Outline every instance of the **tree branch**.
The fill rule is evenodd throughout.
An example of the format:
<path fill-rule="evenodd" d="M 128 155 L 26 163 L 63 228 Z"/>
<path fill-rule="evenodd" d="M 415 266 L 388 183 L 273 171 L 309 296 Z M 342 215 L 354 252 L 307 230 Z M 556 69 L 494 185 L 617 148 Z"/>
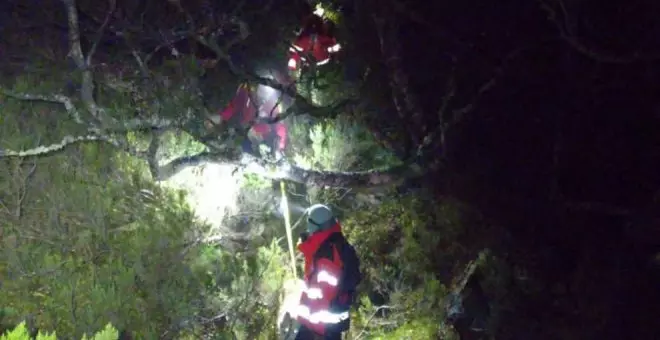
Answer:
<path fill-rule="evenodd" d="M 74 104 L 72 99 L 66 96 L 61 94 L 57 94 L 45 95 L 11 91 L 4 88 L 0 86 L 0 93 L 5 95 L 9 97 L 21 100 L 34 101 L 39 101 L 62 104 L 71 117 L 75 120 L 74 121 L 80 124 L 86 125 L 81 116 L 79 112 Z"/>
<path fill-rule="evenodd" d="M 29 149 L 22 150 L 18 150 L 0 149 L 0 157 L 27 157 L 47 155 L 61 150 L 70 145 L 84 142 L 97 141 L 102 141 L 120 148 L 125 148 L 122 144 L 109 136 L 89 134 L 91 135 L 77 136 L 65 136 L 60 142 L 45 146 L 44 145 Z"/>
<path fill-rule="evenodd" d="M 418 143 L 422 141 L 422 137 L 426 133 L 426 126 L 423 119 L 423 112 L 417 96 L 411 91 L 407 74 L 403 71 L 400 41 L 395 25 L 396 19 L 392 16 L 385 18 L 374 15 L 373 17 L 378 33 L 380 43 L 381 53 L 390 72 L 390 86 L 392 93 L 393 101 L 402 123 L 408 127 L 408 131 L 414 143 Z M 421 136 L 416 132 L 421 130 L 422 136 Z"/>
<path fill-rule="evenodd" d="M 85 65 L 91 65 L 93 56 L 102 38 L 109 23 L 110 19 L 114 13 L 116 9 L 116 0 L 109 0 L 109 8 L 106 15 L 104 20 L 97 32 L 96 36 L 86 58 Z"/>
<path fill-rule="evenodd" d="M 80 92 L 82 101 L 84 102 L 92 116 L 100 122 L 106 120 L 104 112 L 102 108 L 98 107 L 94 98 L 94 94 L 95 86 L 92 72 L 90 66 L 87 62 L 83 53 L 80 40 L 80 32 L 78 14 L 75 0 L 61 0 L 65 6 L 68 23 L 70 50 L 68 56 L 72 59 L 81 73 L 82 77 Z"/>
<path fill-rule="evenodd" d="M 78 136 L 65 136 L 60 142 L 49 145 L 41 145 L 27 150 L 0 150 L 0 157 L 27 157 L 42 156 L 57 152 L 72 144 L 91 142 L 104 142 L 148 162 L 156 180 L 165 180 L 187 167 L 201 164 L 206 162 L 232 164 L 245 168 L 249 172 L 253 172 L 272 179 L 289 180 L 310 185 L 326 187 L 375 188 L 393 185 L 411 176 L 421 175 L 425 172 L 416 164 L 408 164 L 387 169 L 356 172 L 321 171 L 306 169 L 289 164 L 285 159 L 275 163 L 271 160 L 255 158 L 251 156 L 237 154 L 235 147 L 211 144 L 209 148 L 213 151 L 179 158 L 161 166 L 157 164 L 155 154 L 158 148 L 158 131 L 147 151 L 135 151 L 121 135 L 117 133 L 148 128 L 164 129 L 176 127 L 181 128 L 191 119 L 191 114 L 187 114 L 180 120 L 171 120 L 154 116 L 121 121 L 106 116 L 106 109 L 97 106 L 94 96 L 94 80 L 90 66 L 93 55 L 97 48 L 99 39 L 108 24 L 108 16 L 97 33 L 97 38 L 87 57 L 83 53 L 80 42 L 80 31 L 75 0 L 61 0 L 65 6 L 68 20 L 70 49 L 69 55 L 82 75 L 81 100 L 95 119 L 101 124 L 97 127 L 93 122 L 86 122 L 76 109 L 73 99 L 62 95 L 45 95 L 19 94 L 8 91 L 2 91 L 16 99 L 48 101 L 62 104 L 72 117 L 79 123 L 88 127 L 89 134 Z M 207 41 L 208 45 L 219 57 L 227 62 L 236 75 L 245 79 L 274 88 L 282 93 L 295 98 L 296 104 L 279 117 L 265 121 L 272 124 L 294 114 L 309 114 L 313 116 L 330 116 L 356 103 L 357 99 L 349 98 L 329 107 L 319 107 L 313 104 L 290 88 L 270 79 L 260 77 L 236 68 L 218 44 L 213 39 L 213 44 Z M 226 140 L 221 138 L 217 142 L 226 144 Z M 246 27 L 241 27 L 242 31 L 247 32 Z M 248 34 L 242 34 L 243 40 Z"/>
<path fill-rule="evenodd" d="M 76 123 L 87 126 L 89 132 L 97 134 L 113 132 L 121 132 L 148 129 L 163 129 L 179 127 L 183 126 L 187 120 L 185 117 L 178 121 L 161 117 L 156 115 L 150 117 L 129 119 L 125 121 L 108 124 L 102 128 L 98 128 L 90 126 L 89 122 L 84 121 L 79 111 L 70 97 L 60 94 L 52 94 L 46 95 L 12 91 L 0 86 L 0 94 L 2 94 L 15 99 L 29 101 L 38 101 L 62 104 L 66 110 Z"/>
<path fill-rule="evenodd" d="M 249 173 L 254 173 L 273 180 L 287 180 L 312 186 L 329 187 L 338 187 L 351 188 L 356 190 L 365 189 L 376 189 L 395 185 L 409 178 L 423 175 L 426 171 L 415 164 L 406 164 L 384 169 L 352 172 L 324 171 L 303 168 L 289 163 L 285 159 L 275 163 L 245 154 L 240 161 L 233 161 L 216 153 L 204 152 L 195 155 L 178 158 L 158 168 L 158 180 L 163 181 L 190 166 L 196 166 L 206 163 L 226 163 L 234 164 Z"/>
<path fill-rule="evenodd" d="M 535 46 L 525 46 L 514 50 L 505 56 L 500 63 L 495 69 L 491 78 L 490 78 L 480 86 L 476 92 L 465 106 L 452 111 L 452 118 L 447 124 L 446 129 L 453 125 L 457 124 L 464 119 L 467 114 L 474 110 L 479 101 L 483 96 L 485 94 L 494 88 L 498 81 L 504 74 L 505 69 L 511 61 L 522 53 L 534 47 Z"/>
<path fill-rule="evenodd" d="M 585 42 L 580 40 L 571 28 L 572 26 L 567 22 L 570 20 L 568 12 L 562 0 L 555 0 L 562 11 L 563 19 L 557 14 L 557 10 L 548 4 L 547 0 L 537 0 L 542 8 L 548 15 L 548 19 L 555 24 L 559 32 L 560 38 L 571 46 L 574 50 L 583 55 L 598 62 L 614 64 L 626 64 L 644 61 L 651 61 L 660 59 L 660 53 L 653 53 L 649 54 L 637 52 L 632 53 L 628 55 L 616 55 L 602 50 L 593 46 L 588 46 Z"/>

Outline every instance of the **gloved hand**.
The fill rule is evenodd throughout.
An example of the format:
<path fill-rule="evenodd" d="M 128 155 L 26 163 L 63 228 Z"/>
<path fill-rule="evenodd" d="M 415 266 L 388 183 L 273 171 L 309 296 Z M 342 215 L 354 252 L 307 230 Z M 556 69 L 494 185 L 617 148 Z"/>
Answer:
<path fill-rule="evenodd" d="M 300 232 L 299 238 L 300 242 L 304 242 L 308 239 L 309 235 L 309 233 L 307 232 L 302 232 L 301 234 Z"/>
<path fill-rule="evenodd" d="M 284 156 L 283 152 L 281 151 L 283 150 L 276 150 L 274 153 L 274 157 L 276 161 L 277 161 L 281 160 Z"/>
<path fill-rule="evenodd" d="M 262 157 L 263 157 L 271 153 L 271 147 L 266 144 L 262 143 L 260 143 L 259 146 L 259 152 Z"/>

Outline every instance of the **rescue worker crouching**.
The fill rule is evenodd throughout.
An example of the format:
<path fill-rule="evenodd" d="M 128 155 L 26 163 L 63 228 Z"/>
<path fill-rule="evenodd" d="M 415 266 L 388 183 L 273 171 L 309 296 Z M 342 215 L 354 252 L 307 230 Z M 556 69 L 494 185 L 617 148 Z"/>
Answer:
<path fill-rule="evenodd" d="M 285 123 L 278 122 L 273 124 L 268 124 L 264 123 L 256 124 L 249 130 L 247 139 L 246 140 L 248 144 L 244 144 L 243 151 L 251 154 L 256 157 L 262 157 L 268 154 L 278 160 L 282 158 L 287 144 L 287 129 Z"/>
<path fill-rule="evenodd" d="M 284 150 L 287 144 L 287 140 L 288 130 L 286 126 L 282 121 L 272 123 L 257 123 L 252 126 L 248 133 L 248 138 L 252 146 L 250 153 L 258 157 L 263 156 L 262 151 L 263 146 L 266 152 L 276 159 L 280 159 L 283 155 Z M 277 117 L 282 112 L 282 105 L 272 100 L 263 104 L 259 109 L 259 118 L 268 118 Z"/>
<path fill-rule="evenodd" d="M 340 223 L 328 207 L 317 203 L 308 209 L 307 232 L 301 234 L 301 242 L 298 246 L 299 251 L 304 255 L 305 264 L 304 269 L 304 281 L 305 285 L 295 317 L 300 325 L 295 340 L 302 340 L 326 339 L 330 340 L 341 339 L 341 334 L 350 328 L 350 317 L 349 312 L 351 305 L 355 302 L 357 286 L 361 280 L 358 257 L 354 249 L 343 236 Z"/>

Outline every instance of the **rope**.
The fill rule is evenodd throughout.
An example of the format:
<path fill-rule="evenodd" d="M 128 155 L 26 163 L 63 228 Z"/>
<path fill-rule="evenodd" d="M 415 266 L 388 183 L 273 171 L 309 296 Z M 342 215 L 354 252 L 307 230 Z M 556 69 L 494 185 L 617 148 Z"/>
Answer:
<path fill-rule="evenodd" d="M 293 273 L 295 278 L 298 278 L 297 273 L 295 257 L 291 223 L 290 216 L 288 201 L 285 188 L 285 182 L 281 180 L 280 185 L 282 196 L 282 202 L 283 212 L 287 237 L 288 244 L 291 260 L 291 265 Z"/>

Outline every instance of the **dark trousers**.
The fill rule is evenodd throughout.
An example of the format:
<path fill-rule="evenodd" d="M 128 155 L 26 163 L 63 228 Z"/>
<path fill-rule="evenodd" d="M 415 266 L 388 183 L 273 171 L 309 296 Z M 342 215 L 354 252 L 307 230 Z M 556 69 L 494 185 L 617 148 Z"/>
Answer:
<path fill-rule="evenodd" d="M 255 157 L 260 157 L 260 155 L 258 151 L 258 149 L 252 142 L 249 138 L 245 138 L 241 146 L 243 151 Z"/>
<path fill-rule="evenodd" d="M 342 340 L 341 333 L 332 333 L 323 335 L 319 335 L 315 333 L 306 327 L 301 325 L 298 330 L 295 340 Z"/>

